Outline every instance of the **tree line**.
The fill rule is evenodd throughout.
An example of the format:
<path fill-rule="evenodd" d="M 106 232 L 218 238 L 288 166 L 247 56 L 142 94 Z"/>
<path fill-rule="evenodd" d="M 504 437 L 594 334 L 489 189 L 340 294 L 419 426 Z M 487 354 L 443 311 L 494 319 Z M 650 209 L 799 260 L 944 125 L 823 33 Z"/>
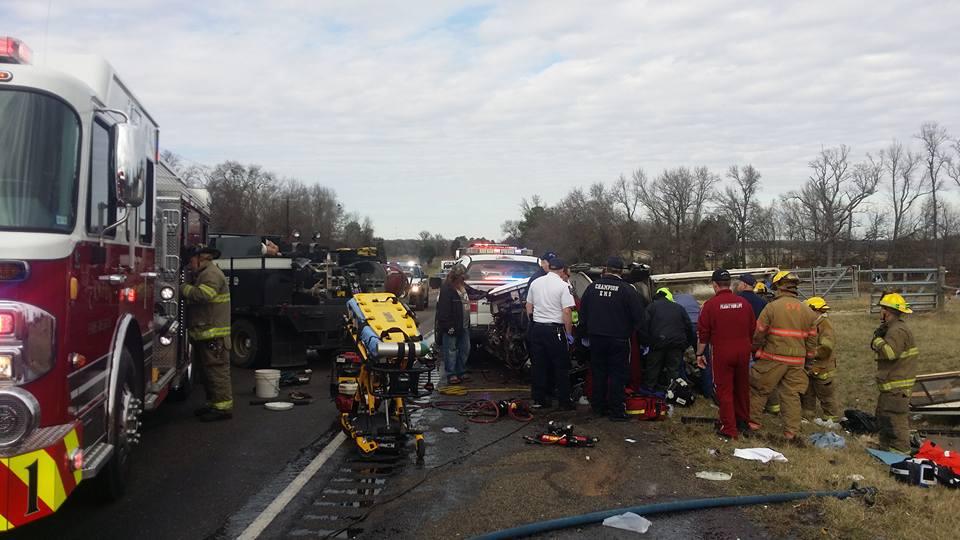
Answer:
<path fill-rule="evenodd" d="M 907 142 L 892 140 L 887 146 L 857 159 L 849 145 L 823 148 L 808 162 L 808 176 L 799 187 L 766 202 L 761 199 L 763 175 L 754 165 L 733 165 L 721 174 L 704 167 L 677 166 L 651 176 L 642 167 L 611 181 L 574 188 L 556 203 L 548 206 L 539 195 L 522 201 L 520 219 L 506 221 L 501 228 L 506 240 L 539 250 L 552 249 L 575 261 L 601 262 L 609 253 L 621 253 L 635 259 L 650 259 L 659 272 L 698 270 L 722 265 L 730 267 L 765 266 L 802 267 L 844 264 L 960 267 L 960 208 L 943 197 L 950 184 L 960 186 L 960 141 L 938 123 L 928 122 Z"/>
<path fill-rule="evenodd" d="M 361 217 L 358 213 L 345 211 L 333 189 L 319 185 L 307 185 L 298 179 L 284 178 L 259 166 L 228 160 L 211 167 L 188 163 L 176 154 L 166 150 L 161 153 L 161 159 L 192 187 L 204 187 L 210 195 L 211 209 L 211 232 L 274 235 L 286 238 L 298 231 L 302 237 L 330 247 L 375 245 L 374 227 L 369 217 Z"/>

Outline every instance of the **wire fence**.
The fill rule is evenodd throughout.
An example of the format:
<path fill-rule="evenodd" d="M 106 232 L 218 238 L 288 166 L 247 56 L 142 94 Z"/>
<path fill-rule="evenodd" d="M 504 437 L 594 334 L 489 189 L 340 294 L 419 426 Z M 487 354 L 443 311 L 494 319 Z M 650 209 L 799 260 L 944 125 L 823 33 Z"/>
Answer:
<path fill-rule="evenodd" d="M 896 268 L 874 269 L 870 270 L 870 278 L 872 282 L 871 303 L 871 312 L 879 312 L 878 302 L 884 294 L 896 292 L 904 296 L 913 311 L 933 311 L 944 305 L 945 278 L 946 270 L 942 268 Z"/>
<path fill-rule="evenodd" d="M 791 269 L 793 273 L 797 274 L 801 281 L 798 290 L 803 297 L 819 296 L 832 299 L 847 298 L 856 298 L 860 296 L 860 285 L 859 266 L 846 266 L 844 267 L 820 267 Z"/>

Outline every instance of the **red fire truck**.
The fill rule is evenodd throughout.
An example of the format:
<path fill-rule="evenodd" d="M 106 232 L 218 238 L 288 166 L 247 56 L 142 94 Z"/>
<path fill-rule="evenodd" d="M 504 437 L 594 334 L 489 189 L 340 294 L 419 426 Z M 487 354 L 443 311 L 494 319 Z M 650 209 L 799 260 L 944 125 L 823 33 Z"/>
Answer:
<path fill-rule="evenodd" d="M 169 397 L 189 391 L 192 373 L 179 298 L 182 248 L 205 238 L 209 213 L 203 193 L 191 190 L 158 162 L 158 126 L 106 61 L 76 56 L 42 66 L 31 65 L 29 48 L 17 40 L 0 36 L 0 530 L 8 530 L 56 512 L 79 482 L 95 478 L 108 497 L 122 495 L 131 448 L 139 441 L 139 417 Z"/>

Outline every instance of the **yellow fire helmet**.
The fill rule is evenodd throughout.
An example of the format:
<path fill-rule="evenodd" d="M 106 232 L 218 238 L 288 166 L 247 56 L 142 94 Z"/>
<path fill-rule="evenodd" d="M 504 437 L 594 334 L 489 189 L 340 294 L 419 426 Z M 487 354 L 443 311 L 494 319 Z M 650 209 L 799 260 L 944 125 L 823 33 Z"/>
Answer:
<path fill-rule="evenodd" d="M 888 293 L 881 298 L 878 304 L 879 306 L 888 308 L 907 314 L 913 313 L 904 297 L 898 293 Z"/>
<path fill-rule="evenodd" d="M 764 294 L 767 292 L 767 288 L 765 284 L 762 282 L 757 282 L 755 286 L 754 287 L 754 292 L 757 294 Z"/>
<path fill-rule="evenodd" d="M 789 288 L 796 288 L 800 281 L 799 277 L 794 273 L 790 271 L 779 271 L 774 277 L 771 282 L 774 289 Z"/>
<path fill-rule="evenodd" d="M 811 308 L 817 311 L 825 312 L 830 310 L 830 308 L 827 304 L 824 298 L 818 296 L 814 296 L 806 300 L 804 303 Z"/>

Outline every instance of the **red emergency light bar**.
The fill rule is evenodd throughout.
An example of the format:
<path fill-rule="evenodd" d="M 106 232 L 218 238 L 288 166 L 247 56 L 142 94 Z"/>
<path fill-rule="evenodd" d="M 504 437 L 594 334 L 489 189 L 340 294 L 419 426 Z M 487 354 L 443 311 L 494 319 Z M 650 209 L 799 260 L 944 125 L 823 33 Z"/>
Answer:
<path fill-rule="evenodd" d="M 0 64 L 30 64 L 32 59 L 32 52 L 30 48 L 20 40 L 10 37 L 4 36 L 0 36 Z"/>

